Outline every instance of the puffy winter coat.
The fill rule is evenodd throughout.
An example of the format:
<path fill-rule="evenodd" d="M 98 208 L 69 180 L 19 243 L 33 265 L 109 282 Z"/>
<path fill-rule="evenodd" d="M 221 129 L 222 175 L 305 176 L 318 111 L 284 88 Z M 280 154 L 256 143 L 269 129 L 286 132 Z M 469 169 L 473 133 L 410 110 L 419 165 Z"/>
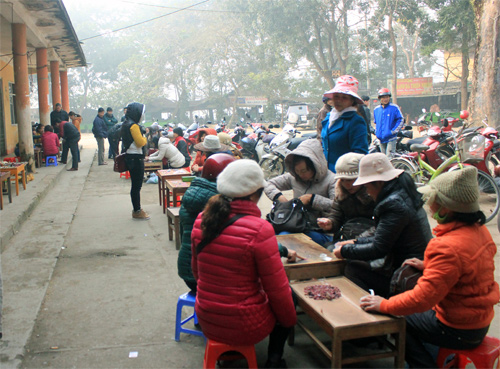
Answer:
<path fill-rule="evenodd" d="M 107 130 L 111 129 L 118 121 L 114 116 L 113 114 L 109 115 L 107 114 L 109 113 L 105 113 L 103 117 L 103 119 L 107 127 Z"/>
<path fill-rule="evenodd" d="M 411 290 L 382 302 L 381 307 L 381 312 L 397 315 L 407 315 L 426 311 L 431 309 L 435 310 L 437 319 L 446 325 L 458 329 L 479 329 L 487 327 L 491 322 L 494 316 L 494 305 L 499 302 L 500 295 L 498 283 L 494 279 L 495 264 L 494 259 L 497 248 L 486 227 L 478 225 L 468 225 L 458 222 L 453 222 L 439 225 L 433 230 L 437 237 L 431 240 L 425 252 L 423 276 L 418 281 L 417 285 Z"/>
<path fill-rule="evenodd" d="M 43 150 L 44 155 L 47 156 L 57 155 L 59 152 L 59 148 L 60 144 L 58 135 L 52 132 L 44 132 L 41 138 Z"/>
<path fill-rule="evenodd" d="M 184 195 L 182 200 L 182 204 L 179 213 L 180 224 L 181 244 L 178 257 L 178 275 L 187 282 L 194 283 L 195 279 L 192 272 L 191 263 L 192 254 L 191 253 L 191 234 L 194 223 L 199 213 L 201 213 L 206 204 L 211 197 L 217 194 L 217 187 L 215 182 L 211 182 L 204 178 L 199 177 L 194 179 Z"/>
<path fill-rule="evenodd" d="M 97 115 L 94 120 L 93 125 L 92 132 L 96 138 L 107 138 L 107 127 L 105 122 L 103 118 L 99 117 L 99 115 Z"/>
<path fill-rule="evenodd" d="M 297 198 L 305 194 L 315 194 L 311 205 L 312 211 L 316 217 L 322 216 L 323 212 L 331 210 L 335 196 L 335 175 L 328 170 L 327 163 L 321 148 L 321 143 L 315 139 L 309 139 L 304 141 L 294 150 L 287 155 L 285 159 L 285 165 L 288 172 L 282 175 L 269 180 L 265 188 L 265 192 L 268 198 L 272 200 L 283 191 L 293 190 L 293 197 Z M 313 163 L 316 173 L 311 182 L 305 182 L 296 174 L 292 164 L 294 156 L 300 156 L 309 158 Z"/>
<path fill-rule="evenodd" d="M 164 137 L 160 137 L 158 144 L 159 150 L 149 156 L 149 159 L 155 161 L 160 161 L 164 158 L 166 158 L 170 167 L 175 168 L 183 168 L 185 161 L 185 159 L 181 152 L 176 148 L 168 138 Z"/>
<path fill-rule="evenodd" d="M 377 198 L 374 214 L 376 225 L 375 236 L 367 238 L 359 238 L 355 244 L 344 245 L 341 250 L 341 254 L 344 258 L 369 261 L 384 258 L 383 271 L 390 276 L 396 268 L 400 267 L 404 260 L 414 257 L 422 260 L 427 245 L 432 236 L 426 213 L 422 206 L 416 207 L 404 188 L 399 183 L 397 178 L 386 183 Z"/>
<path fill-rule="evenodd" d="M 376 135 L 382 144 L 396 139 L 398 131 L 401 129 L 404 122 L 402 114 L 398 106 L 391 103 L 385 106 L 381 105 L 377 106 L 374 110 L 374 121 L 376 125 Z"/>
<path fill-rule="evenodd" d="M 324 154 L 328 162 L 328 168 L 335 173 L 335 164 L 339 157 L 349 152 L 354 152 L 364 154 L 368 154 L 368 147 L 366 123 L 363 118 L 354 111 L 349 111 L 342 114 L 329 128 L 329 121 L 331 112 L 327 114 L 322 123 L 321 139 L 323 147 Z"/>
<path fill-rule="evenodd" d="M 195 250 L 202 237 L 201 226 L 201 213 L 196 220 L 192 232 L 193 257 L 192 261 L 193 273 L 197 281 L 196 313 L 205 336 L 216 341 L 238 345 L 254 345 L 269 335 L 277 321 L 284 327 L 292 327 L 296 322 L 296 315 L 289 285 L 280 257 L 277 243 L 272 226 L 261 217 L 261 213 L 256 204 L 247 200 L 233 200 L 231 204 L 231 217 L 237 214 L 248 214 L 228 227 L 224 229 L 220 236 L 206 246 L 198 256 Z"/>
<path fill-rule="evenodd" d="M 375 208 L 375 203 L 371 197 L 367 193 L 364 187 L 360 188 L 355 194 L 351 194 L 341 186 L 340 181 L 337 181 L 335 187 L 335 197 L 332 208 L 325 216 L 332 221 L 332 228 L 331 232 L 335 233 L 339 231 L 342 226 L 349 220 L 354 218 L 361 217 L 371 219 Z"/>

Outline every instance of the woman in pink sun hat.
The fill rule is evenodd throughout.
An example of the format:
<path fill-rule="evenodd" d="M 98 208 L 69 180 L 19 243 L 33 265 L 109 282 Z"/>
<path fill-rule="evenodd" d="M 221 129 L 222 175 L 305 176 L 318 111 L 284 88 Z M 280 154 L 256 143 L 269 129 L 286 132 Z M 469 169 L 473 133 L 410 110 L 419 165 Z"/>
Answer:
<path fill-rule="evenodd" d="M 333 89 L 324 93 L 324 98 L 328 98 L 328 103 L 333 106 L 331 112 L 327 114 L 325 118 L 322 122 L 321 137 L 324 154 L 328 162 L 328 166 L 331 171 L 335 173 L 335 165 L 338 158 L 343 155 L 349 152 L 354 152 L 364 154 L 368 154 L 368 145 L 366 124 L 363 118 L 357 114 L 357 105 L 364 103 L 357 93 L 359 84 L 356 78 L 348 75 L 345 75 L 338 78 L 336 85 Z"/>

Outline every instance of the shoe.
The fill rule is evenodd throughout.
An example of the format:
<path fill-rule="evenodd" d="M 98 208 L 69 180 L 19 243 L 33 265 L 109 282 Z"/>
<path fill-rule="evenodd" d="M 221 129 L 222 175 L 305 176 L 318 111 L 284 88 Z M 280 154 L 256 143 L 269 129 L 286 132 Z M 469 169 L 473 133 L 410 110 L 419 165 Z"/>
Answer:
<path fill-rule="evenodd" d="M 78 171 L 78 169 L 76 168 L 72 168 L 70 169 L 66 170 L 68 171 Z"/>
<path fill-rule="evenodd" d="M 285 360 L 283 359 L 279 359 L 278 361 L 274 361 L 268 360 L 267 361 L 265 365 L 265 368 L 287 368 L 287 365 Z"/>
<path fill-rule="evenodd" d="M 132 217 L 135 219 L 141 219 L 146 220 L 150 219 L 150 217 L 148 213 L 147 213 L 142 209 L 136 212 L 134 210 L 132 213 Z"/>
<path fill-rule="evenodd" d="M 100 164 L 98 165 L 105 165 L 109 164 L 106 162 L 104 162 Z"/>

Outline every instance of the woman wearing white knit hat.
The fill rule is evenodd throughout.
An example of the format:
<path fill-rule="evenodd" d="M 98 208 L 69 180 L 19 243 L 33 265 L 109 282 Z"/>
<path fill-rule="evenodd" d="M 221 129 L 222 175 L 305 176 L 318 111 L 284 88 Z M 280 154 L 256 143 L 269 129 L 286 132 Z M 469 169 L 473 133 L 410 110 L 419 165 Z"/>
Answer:
<path fill-rule="evenodd" d="M 257 205 L 266 184 L 262 170 L 254 160 L 242 159 L 230 163 L 217 178 L 217 188 L 219 195 L 213 196 L 195 222 L 192 233 L 192 270 L 197 282 L 196 314 L 204 334 L 209 339 L 234 345 L 253 345 L 270 335 L 266 367 L 275 368 L 287 366 L 282 358 L 284 346 L 291 328 L 296 322 L 296 314 L 288 281 L 281 260 L 273 227 L 265 220 L 261 218 L 261 213 Z"/>
<path fill-rule="evenodd" d="M 485 216 L 479 209 L 479 195 L 476 167 L 467 167 L 463 169 L 442 174 L 419 190 L 427 199 L 427 203 L 433 216 L 440 224 L 433 230 L 436 237 L 430 241 L 425 252 L 424 261 L 413 258 L 404 262 L 424 272 L 414 289 L 392 297 L 387 300 L 379 296 L 366 296 L 361 299 L 361 307 L 368 311 L 375 311 L 396 315 L 407 315 L 406 360 L 410 367 L 427 368 L 437 368 L 434 357 L 425 349 L 424 343 L 455 349 L 470 349 L 480 345 L 487 332 L 494 315 L 493 306 L 499 302 L 500 296 L 499 287 L 494 278 L 496 246 L 484 224 Z"/>

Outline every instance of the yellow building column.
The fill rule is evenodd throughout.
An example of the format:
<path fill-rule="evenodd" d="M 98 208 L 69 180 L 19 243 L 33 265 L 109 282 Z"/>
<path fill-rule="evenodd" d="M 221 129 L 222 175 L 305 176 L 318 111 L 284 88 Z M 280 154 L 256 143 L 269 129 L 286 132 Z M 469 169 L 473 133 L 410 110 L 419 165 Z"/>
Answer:
<path fill-rule="evenodd" d="M 21 160 L 28 162 L 28 171 L 33 172 L 35 168 L 34 161 L 34 153 L 32 131 L 30 120 L 30 106 L 29 83 L 28 60 L 27 54 L 26 31 L 26 24 L 12 23 L 12 40 L 14 69 L 15 91 L 15 104 L 19 138 L 19 145 Z"/>
<path fill-rule="evenodd" d="M 39 111 L 40 121 L 42 125 L 50 125 L 50 117 L 49 94 L 49 89 L 47 49 L 45 48 L 36 49 L 37 73 L 38 93 Z"/>

